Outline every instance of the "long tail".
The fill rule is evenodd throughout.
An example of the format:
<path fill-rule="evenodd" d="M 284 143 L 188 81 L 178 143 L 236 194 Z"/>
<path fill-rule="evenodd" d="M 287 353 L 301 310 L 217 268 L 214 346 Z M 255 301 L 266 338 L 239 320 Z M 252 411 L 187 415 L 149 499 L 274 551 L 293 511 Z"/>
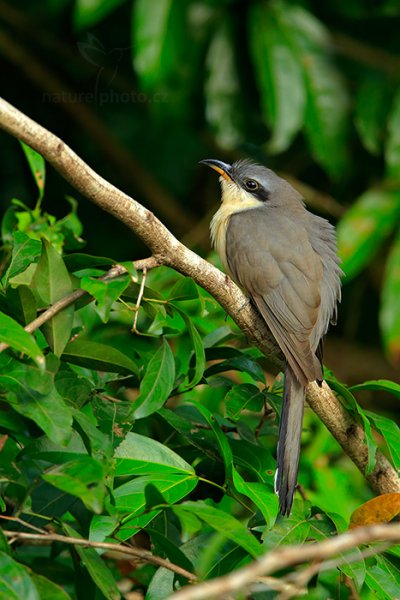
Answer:
<path fill-rule="evenodd" d="M 277 453 L 277 467 L 275 483 L 275 490 L 279 498 L 280 514 L 289 516 L 291 509 L 297 481 L 304 407 L 305 389 L 303 385 L 299 383 L 289 365 L 286 366 L 282 409 L 279 433 L 279 437 Z"/>

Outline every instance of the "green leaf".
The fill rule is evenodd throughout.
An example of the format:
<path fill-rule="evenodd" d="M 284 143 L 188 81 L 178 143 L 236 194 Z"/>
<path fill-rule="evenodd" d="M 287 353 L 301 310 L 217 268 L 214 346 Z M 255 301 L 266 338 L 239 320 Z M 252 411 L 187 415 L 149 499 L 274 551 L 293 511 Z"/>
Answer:
<path fill-rule="evenodd" d="M 25 567 L 17 562 L 7 554 L 3 552 L 0 552 L 0 598 L 10 600 L 41 600 L 37 589 L 33 581 L 29 576 Z"/>
<path fill-rule="evenodd" d="M 250 499 L 258 510 L 260 510 L 268 527 L 272 527 L 274 524 L 278 514 L 279 504 L 277 496 L 272 488 L 268 488 L 265 483 L 255 482 L 249 482 L 245 481 L 238 471 L 234 467 L 233 472 L 233 484 L 236 490 Z"/>
<path fill-rule="evenodd" d="M 42 156 L 37 152 L 24 143 L 25 142 L 20 141 L 21 145 L 26 157 L 31 171 L 34 178 L 39 191 L 39 199 L 42 199 L 44 193 L 45 181 L 45 162 Z"/>
<path fill-rule="evenodd" d="M 346 145 L 349 102 L 347 90 L 338 70 L 332 61 L 332 54 L 329 33 L 322 23 L 300 5 L 277 1 L 273 5 L 281 23 L 285 26 L 285 43 L 290 45 L 293 53 L 301 65 L 306 93 L 305 126 L 305 132 L 314 157 L 334 178 L 342 177 L 348 166 L 348 155 Z M 296 87 L 296 95 L 300 94 Z M 288 95 L 292 93 L 289 88 Z"/>
<path fill-rule="evenodd" d="M 182 36 L 180 29 L 186 9 L 172 0 L 159 0 L 151 5 L 153 10 L 149 11 L 149 5 L 147 0 L 136 0 L 133 10 L 133 63 L 142 88 L 146 91 L 154 90 L 160 82 L 168 79 L 178 66 L 179 62 L 179 52 L 178 43 Z"/>
<path fill-rule="evenodd" d="M 400 231 L 399 231 L 392 245 L 386 264 L 383 285 L 381 295 L 381 300 L 379 318 L 384 344 L 387 352 L 395 365 L 400 365 L 400 305 L 399 301 L 400 295 Z"/>
<path fill-rule="evenodd" d="M 88 368 L 107 372 L 127 374 L 137 373 L 137 365 L 125 354 L 113 347 L 108 345 L 78 338 L 66 346 L 61 358 L 68 362 Z"/>
<path fill-rule="evenodd" d="M 173 308 L 178 312 L 184 321 L 188 332 L 192 342 L 195 356 L 195 365 L 192 376 L 185 385 L 185 389 L 195 387 L 201 380 L 203 376 L 206 364 L 205 350 L 204 348 L 203 341 L 190 316 L 189 316 L 175 304 L 172 304 Z"/>
<path fill-rule="evenodd" d="M 385 77 L 376 71 L 373 74 L 369 72 L 359 86 L 356 94 L 355 115 L 354 122 L 364 147 L 372 154 L 376 155 L 380 154 L 384 138 L 388 111 L 390 107 L 390 87 Z"/>
<path fill-rule="evenodd" d="M 226 474 L 226 478 L 232 478 L 233 460 L 232 452 L 226 437 L 220 427 L 213 414 L 204 406 L 198 402 L 191 402 L 204 418 L 213 431 L 219 447 L 224 463 Z"/>
<path fill-rule="evenodd" d="M 168 472 L 138 477 L 116 488 L 113 494 L 113 503 L 106 501 L 107 508 L 111 514 L 116 512 L 129 514 L 131 517 L 140 516 L 145 511 L 146 503 L 145 489 L 148 484 L 152 483 L 163 496 L 169 504 L 174 504 L 190 493 L 196 487 L 198 480 L 197 476 L 193 473 L 166 473 Z M 144 515 L 146 518 L 150 515 L 150 521 L 160 511 L 151 511 L 149 515 Z"/>
<path fill-rule="evenodd" d="M 240 90 L 240 84 L 237 69 L 234 44 L 227 20 L 221 20 L 220 25 L 216 29 L 209 45 L 206 61 L 206 77 L 204 82 L 206 118 L 212 129 L 217 142 L 223 148 L 236 148 L 243 136 L 239 130 L 240 118 L 240 112 L 239 101 L 241 97 Z"/>
<path fill-rule="evenodd" d="M 387 128 L 387 133 L 386 150 L 385 155 L 388 175 L 398 181 L 400 180 L 400 88 L 394 98 L 391 110 L 388 117 Z"/>
<path fill-rule="evenodd" d="M 8 315 L 17 319 L 21 324 L 26 325 L 36 318 L 37 314 L 36 300 L 29 286 L 25 285 L 19 285 L 16 287 L 8 287 L 6 291 L 6 299 L 8 307 L 12 310 L 12 314 Z"/>
<path fill-rule="evenodd" d="M 71 435 L 72 417 L 71 411 L 55 388 L 53 380 L 54 374 L 49 370 L 50 356 L 47 360 L 47 366 L 46 371 L 6 357 L 0 364 L 0 387 L 7 402 L 19 413 L 33 420 L 49 437 L 55 443 L 66 443 Z"/>
<path fill-rule="evenodd" d="M 288 21 L 290 22 L 291 7 L 287 6 L 281 11 L 281 4 L 276 3 L 253 3 L 250 8 L 249 17 L 249 31 L 250 47 L 255 68 L 255 73 L 261 97 L 261 106 L 267 122 L 273 131 L 268 146 L 269 153 L 278 153 L 287 149 L 303 124 L 306 100 L 305 86 L 300 60 L 295 50 L 288 40 Z"/>
<path fill-rule="evenodd" d="M 68 254 L 64 257 L 64 262 L 69 272 L 75 272 L 88 269 L 98 269 L 111 268 L 116 262 L 112 259 L 107 257 L 103 257 L 88 255 L 83 253 L 75 252 L 74 253 Z"/>
<path fill-rule="evenodd" d="M 197 287 L 194 281 L 191 277 L 181 277 L 174 285 L 169 293 L 169 302 L 185 301 L 190 300 L 197 300 L 199 297 L 199 292 Z"/>
<path fill-rule="evenodd" d="M 93 548 L 86 548 L 76 544 L 75 549 L 85 567 L 86 567 L 91 577 L 95 583 L 107 600 L 119 600 L 121 597 L 114 578 L 111 572 L 105 563 Z M 65 523 L 61 524 L 66 535 L 70 537 L 80 538 L 81 536 L 71 527 Z"/>
<path fill-rule="evenodd" d="M 15 231 L 13 234 L 13 245 L 11 261 L 4 276 L 3 282 L 5 287 L 11 281 L 13 277 L 26 270 L 28 266 L 38 261 L 41 254 L 42 248 L 40 241 L 32 238 L 25 233 L 20 231 Z"/>
<path fill-rule="evenodd" d="M 390 600 L 399 597 L 400 593 L 400 584 L 398 576 L 397 577 L 392 573 L 381 567 L 382 566 L 373 565 L 368 568 L 366 573 L 365 582 L 368 587 L 379 600 Z"/>
<path fill-rule="evenodd" d="M 358 417 L 362 424 L 364 429 L 364 440 L 368 449 L 368 462 L 366 466 L 365 473 L 367 475 L 371 473 L 375 465 L 376 457 L 377 444 L 372 433 L 370 423 L 365 413 L 358 404 L 350 390 L 344 385 L 339 382 L 335 379 L 329 378 L 327 376 L 326 380 L 330 387 L 341 396 L 344 401 L 344 404 Z"/>
<path fill-rule="evenodd" d="M 115 454 L 116 461 L 115 476 L 132 475 L 150 475 L 153 473 L 176 472 L 180 472 L 194 475 L 194 468 L 181 458 L 181 457 L 166 446 L 157 441 L 145 436 L 129 432 L 124 440 L 117 448 Z"/>
<path fill-rule="evenodd" d="M 76 0 L 74 4 L 73 21 L 76 28 L 83 29 L 92 27 L 105 18 L 111 12 L 124 2 L 124 0 Z M 78 46 L 82 55 L 88 62 L 93 63 L 100 52 L 104 54 L 104 63 L 108 54 L 106 49 L 96 37 L 92 34 L 88 34 L 86 42 L 80 42 Z M 97 58 L 99 69 L 105 68 L 103 62 L 100 62 L 101 58 Z"/>
<path fill-rule="evenodd" d="M 147 366 L 145 374 L 140 385 L 140 394 L 133 404 L 133 415 L 136 420 L 147 416 L 155 412 L 162 407 L 168 398 L 174 386 L 175 378 L 175 366 L 173 354 L 167 342 L 164 338 L 161 346 L 153 356 Z"/>
<path fill-rule="evenodd" d="M 236 420 L 240 419 L 242 410 L 248 410 L 257 412 L 261 410 L 265 402 L 265 398 L 262 392 L 261 393 L 257 386 L 250 384 L 239 384 L 230 389 L 225 398 L 225 404 L 226 416 L 231 419 Z"/>
<path fill-rule="evenodd" d="M 31 578 L 39 594 L 40 600 L 71 600 L 71 596 L 64 591 L 61 587 L 52 581 L 41 575 L 35 573 L 31 573 Z"/>
<path fill-rule="evenodd" d="M 366 416 L 370 419 L 374 426 L 380 433 L 383 437 L 387 445 L 394 465 L 397 470 L 400 470 L 400 450 L 399 446 L 400 432 L 399 426 L 393 420 L 374 413 L 369 411 L 365 411 Z"/>
<path fill-rule="evenodd" d="M 103 482 L 105 475 L 103 466 L 100 462 L 88 456 L 84 456 L 76 460 L 65 463 L 54 468 L 50 471 L 42 475 L 43 479 L 55 487 L 80 498 L 87 508 L 97 514 L 101 513 L 103 508 L 103 503 L 106 492 L 105 486 Z"/>
<path fill-rule="evenodd" d="M 394 382 L 389 380 L 371 380 L 349 387 L 351 392 L 362 390 L 378 390 L 385 391 L 391 394 L 400 399 L 400 384 Z"/>
<path fill-rule="evenodd" d="M 102 320 L 105 324 L 109 320 L 110 312 L 113 304 L 121 295 L 130 283 L 130 278 L 127 274 L 120 277 L 107 280 L 102 280 L 97 278 L 86 276 L 82 278 L 81 283 L 82 289 L 86 290 L 89 294 L 95 298 L 99 313 Z"/>
<path fill-rule="evenodd" d="M 398 221 L 400 214 L 400 193 L 376 189 L 371 189 L 361 195 L 346 213 L 337 226 L 337 232 L 339 255 L 343 261 L 341 267 L 345 274 L 344 282 L 348 281 L 357 275 L 370 261 L 382 243 L 388 236 Z"/>
<path fill-rule="evenodd" d="M 42 254 L 37 267 L 32 283 L 33 289 L 45 307 L 53 304 L 73 291 L 71 280 L 62 258 L 55 248 L 47 240 L 42 239 Z M 43 332 L 52 350 L 57 357 L 61 355 L 70 338 L 74 319 L 74 306 L 70 305 L 54 316 L 42 326 Z"/>
<path fill-rule="evenodd" d="M 38 367 L 43 368 L 45 364 L 44 357 L 41 351 L 32 335 L 25 331 L 23 327 L 6 314 L 0 312 L 0 341 L 7 344 L 12 348 L 27 355 L 34 360 Z"/>
<path fill-rule="evenodd" d="M 235 370 L 247 373 L 253 377 L 256 381 L 260 381 L 261 383 L 265 383 L 265 374 L 262 368 L 256 361 L 249 357 L 244 355 L 235 356 L 226 360 L 213 365 L 207 369 L 204 375 L 206 377 L 231 370 Z"/>
<path fill-rule="evenodd" d="M 256 558 L 263 553 L 262 546 L 244 525 L 233 516 L 219 509 L 208 505 L 201 501 L 194 502 L 189 501 L 172 508 L 178 517 L 185 512 L 193 513 L 196 517 L 200 519 L 213 529 L 234 542 L 246 550 L 252 557 Z"/>

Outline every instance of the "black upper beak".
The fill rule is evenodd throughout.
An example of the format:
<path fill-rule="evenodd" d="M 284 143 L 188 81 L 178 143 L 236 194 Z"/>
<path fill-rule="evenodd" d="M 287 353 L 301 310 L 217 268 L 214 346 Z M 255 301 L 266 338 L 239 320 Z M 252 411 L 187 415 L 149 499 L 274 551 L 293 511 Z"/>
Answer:
<path fill-rule="evenodd" d="M 200 164 L 204 164 L 210 167 L 219 173 L 223 177 L 230 182 L 232 179 L 232 166 L 219 160 L 213 159 L 205 159 L 200 161 L 199 160 Z"/>

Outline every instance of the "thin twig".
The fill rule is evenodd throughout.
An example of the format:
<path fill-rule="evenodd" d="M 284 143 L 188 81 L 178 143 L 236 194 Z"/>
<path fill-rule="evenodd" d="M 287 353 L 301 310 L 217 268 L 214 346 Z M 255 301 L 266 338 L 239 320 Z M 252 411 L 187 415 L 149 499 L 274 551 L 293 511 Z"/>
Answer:
<path fill-rule="evenodd" d="M 131 556 L 152 564 L 156 566 L 165 568 L 181 576 L 185 577 L 189 582 L 196 582 L 196 575 L 166 559 L 154 555 L 148 550 L 128 545 L 106 542 L 97 542 L 86 539 L 73 537 L 52 533 L 41 534 L 4 530 L 3 533 L 6 537 L 15 540 L 28 541 L 55 542 L 59 542 L 74 545 L 84 546 L 85 547 L 102 549 Z"/>
<path fill-rule="evenodd" d="M 142 273 L 142 278 L 139 291 L 138 297 L 136 302 L 135 309 L 134 324 L 133 322 L 132 332 L 138 334 L 137 325 L 139 311 L 144 292 L 145 285 L 147 273 L 147 268 L 143 266 Z"/>
<path fill-rule="evenodd" d="M 376 525 L 354 529 L 350 531 L 322 541 L 289 546 L 281 546 L 260 557 L 256 560 L 242 568 L 232 572 L 227 575 L 189 587 L 185 587 L 168 598 L 168 600 L 210 600 L 216 597 L 220 600 L 228 595 L 248 588 L 261 577 L 264 577 L 287 568 L 317 560 L 322 562 L 321 569 L 325 559 L 329 559 L 338 554 L 353 549 L 360 545 L 384 540 L 397 544 L 400 540 L 400 523 L 392 525 Z M 386 548 L 379 546 L 375 552 L 379 552 Z"/>
<path fill-rule="evenodd" d="M 57 314 L 69 306 L 73 304 L 86 295 L 89 295 L 87 291 L 81 288 L 74 291 L 57 301 L 53 304 L 36 318 L 24 327 L 25 331 L 32 333 L 42 326 L 45 323 L 51 319 Z M 99 280 L 106 281 L 120 276 L 127 273 L 126 267 L 116 264 L 107 273 L 99 278 Z M 147 270 L 157 266 L 157 263 L 153 257 L 132 262 L 137 270 Z M 0 353 L 9 347 L 9 344 L 4 343 L 0 343 Z"/>

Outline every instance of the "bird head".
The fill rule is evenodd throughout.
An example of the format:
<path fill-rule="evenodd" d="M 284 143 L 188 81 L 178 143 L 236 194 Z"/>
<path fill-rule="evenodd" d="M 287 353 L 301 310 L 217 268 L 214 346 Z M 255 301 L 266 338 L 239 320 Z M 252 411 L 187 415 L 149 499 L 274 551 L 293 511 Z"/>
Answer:
<path fill-rule="evenodd" d="M 272 170 L 248 160 L 241 160 L 236 162 L 231 165 L 215 159 L 205 159 L 199 162 L 208 166 L 219 173 L 222 190 L 222 202 L 231 204 L 238 205 L 238 209 L 255 207 L 261 204 L 280 205 L 284 202 L 289 204 L 292 199 L 297 203 L 302 200 L 300 194 L 287 182 L 276 174 Z"/>

